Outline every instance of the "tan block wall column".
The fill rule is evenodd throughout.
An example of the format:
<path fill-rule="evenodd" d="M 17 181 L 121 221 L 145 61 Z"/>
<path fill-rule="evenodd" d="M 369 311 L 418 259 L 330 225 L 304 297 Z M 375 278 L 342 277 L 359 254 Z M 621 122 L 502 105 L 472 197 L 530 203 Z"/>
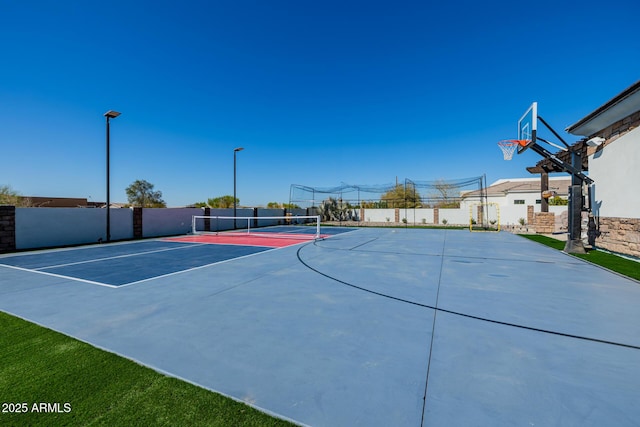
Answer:
<path fill-rule="evenodd" d="M 531 225 L 531 226 L 535 225 L 535 219 L 534 210 L 534 206 L 529 205 L 528 207 L 527 205 L 527 225 Z"/>
<path fill-rule="evenodd" d="M 535 218 L 534 223 L 536 233 L 543 234 L 552 234 L 555 230 L 555 214 L 547 212 L 541 212 L 535 214 Z"/>
<path fill-rule="evenodd" d="M 610 251 L 635 257 L 640 257 L 640 219 L 634 218 L 611 218 L 601 217 L 599 220 L 601 236 L 597 237 L 595 242 L 596 246 Z"/>

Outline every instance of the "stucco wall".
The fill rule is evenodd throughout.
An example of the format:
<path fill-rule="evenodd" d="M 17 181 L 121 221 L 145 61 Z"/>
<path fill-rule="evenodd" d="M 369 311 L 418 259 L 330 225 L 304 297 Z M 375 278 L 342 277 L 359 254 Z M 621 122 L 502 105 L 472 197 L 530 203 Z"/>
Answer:
<path fill-rule="evenodd" d="M 15 221 L 16 235 L 16 249 L 24 249 L 95 243 L 101 239 L 106 242 L 106 209 L 56 208 L 16 208 Z M 133 214 L 131 209 L 111 209 L 110 216 L 110 231 L 112 240 L 133 239 Z"/>
<path fill-rule="evenodd" d="M 197 215 L 203 215 L 203 209 L 197 208 L 144 208 L 142 211 L 143 237 L 153 237 L 184 234 L 191 232 L 192 226 L 192 216 Z"/>
<path fill-rule="evenodd" d="M 106 209 L 58 208 L 21 208 L 5 207 L 0 218 L 1 231 L 0 235 L 2 246 L 0 252 L 50 247 L 68 246 L 106 241 Z M 144 208 L 142 212 L 142 237 L 154 237 L 185 234 L 191 233 L 192 215 L 204 215 L 204 209 L 196 208 Z M 140 224 L 134 225 L 134 216 L 133 209 L 110 209 L 111 241 L 134 239 L 134 231 Z M 284 216 L 284 209 L 269 209 L 237 208 L 237 216 L 253 217 L 256 213 L 261 216 Z M 233 209 L 211 209 L 208 215 L 233 216 Z M 233 228 L 233 220 L 220 220 L 217 225 L 221 231 Z M 242 220 L 238 220 L 238 227 L 245 226 L 247 222 L 240 224 Z M 211 230 L 215 229 L 215 221 L 211 220 Z M 306 210 L 301 210 L 299 214 L 306 214 Z"/>
<path fill-rule="evenodd" d="M 607 144 L 589 157 L 589 176 L 594 180 L 593 191 L 593 212 L 598 217 L 621 218 L 640 218 L 640 193 L 637 189 L 637 185 L 640 181 L 640 127 Z"/>

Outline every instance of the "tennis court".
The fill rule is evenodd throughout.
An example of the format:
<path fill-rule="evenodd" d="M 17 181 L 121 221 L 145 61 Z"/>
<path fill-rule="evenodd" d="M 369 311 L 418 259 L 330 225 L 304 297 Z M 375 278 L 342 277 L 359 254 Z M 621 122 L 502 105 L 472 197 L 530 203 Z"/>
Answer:
<path fill-rule="evenodd" d="M 569 256 L 508 233 L 471 233 L 467 231 L 410 229 L 354 229 L 322 227 L 323 240 L 295 240 L 286 245 L 266 244 L 276 238 L 254 237 L 250 243 L 216 241 L 214 236 L 194 236 L 4 255 L 0 256 L 0 310 L 64 333 L 163 372 L 245 402 L 277 416 L 312 426 L 573 425 L 637 425 L 640 413 L 637 406 L 640 375 L 640 284 Z"/>

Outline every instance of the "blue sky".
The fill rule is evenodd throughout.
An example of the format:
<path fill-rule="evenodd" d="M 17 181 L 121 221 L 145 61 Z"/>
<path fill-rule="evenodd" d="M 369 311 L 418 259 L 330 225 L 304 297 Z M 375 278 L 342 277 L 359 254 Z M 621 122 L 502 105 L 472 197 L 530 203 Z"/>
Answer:
<path fill-rule="evenodd" d="M 341 184 L 385 184 L 399 179 L 426 180 L 466 178 L 486 174 L 489 183 L 501 178 L 530 176 L 525 169 L 541 159 L 531 149 L 507 163 L 496 145 L 498 140 L 516 137 L 516 121 L 534 100 L 538 102 L 539 114 L 571 142 L 579 139 L 563 131 L 640 78 L 640 45 L 636 31 L 640 5 L 636 0 L 505 2 L 459 1 L 455 2 L 305 1 L 113 1 L 109 2 L 2 0 L 0 12 L 0 182 L 27 196 L 86 197 L 98 202 L 106 200 L 104 112 L 113 109 L 123 113 L 111 122 L 111 200 L 126 202 L 125 188 L 139 178 L 153 183 L 169 206 L 182 206 L 233 192 L 233 148 L 244 147 L 237 157 L 237 192 L 241 205 L 265 205 L 271 201 L 288 202 L 290 184 L 329 187 Z"/>

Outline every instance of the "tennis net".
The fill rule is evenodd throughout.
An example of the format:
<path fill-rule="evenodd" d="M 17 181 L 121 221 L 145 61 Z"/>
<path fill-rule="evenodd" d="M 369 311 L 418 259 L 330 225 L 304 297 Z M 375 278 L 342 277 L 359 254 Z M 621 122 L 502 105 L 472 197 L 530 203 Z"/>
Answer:
<path fill-rule="evenodd" d="M 280 216 L 258 217 L 208 216 L 192 216 L 192 234 L 219 234 L 224 233 L 225 236 L 247 236 L 295 239 L 317 239 L 321 238 L 320 227 L 320 216 Z"/>

